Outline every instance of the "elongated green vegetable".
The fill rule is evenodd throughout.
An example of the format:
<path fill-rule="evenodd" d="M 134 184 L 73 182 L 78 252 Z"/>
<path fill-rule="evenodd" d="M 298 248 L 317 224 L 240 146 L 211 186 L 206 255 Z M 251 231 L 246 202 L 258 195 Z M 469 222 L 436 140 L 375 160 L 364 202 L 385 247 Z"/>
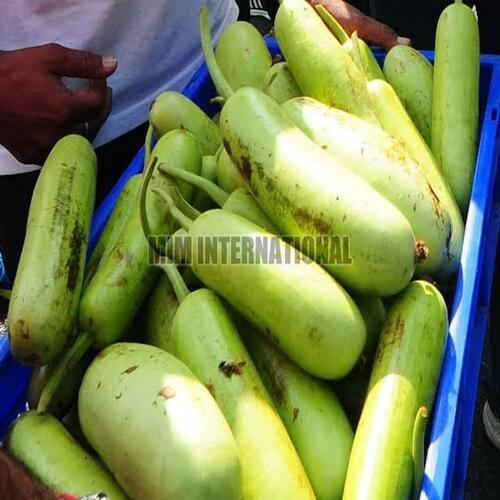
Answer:
<path fill-rule="evenodd" d="M 229 315 L 214 292 L 207 289 L 201 289 L 184 297 L 175 316 L 173 326 L 175 353 L 209 389 L 220 407 L 232 431 L 239 450 L 243 474 L 243 499 L 282 498 L 313 499 L 314 495 L 305 471 L 283 424 L 280 419 L 249 355 L 245 348 Z"/>
<path fill-rule="evenodd" d="M 479 118 L 479 91 L 480 57 L 479 29 L 477 19 L 471 8 L 458 0 L 447 8 L 440 15 L 436 32 L 434 86 L 434 95 L 432 117 L 432 149 L 441 167 L 443 173 L 455 197 L 463 215 L 467 214 L 476 162 Z"/>
<path fill-rule="evenodd" d="M 322 382 L 308 375 L 293 363 L 267 340 L 249 327 L 242 327 L 238 324 L 239 331 L 244 333 L 244 340 L 260 375 L 274 402 L 304 466 L 318 500 L 341 499 L 353 438 L 353 433 L 346 415 L 332 391 Z"/>
<path fill-rule="evenodd" d="M 140 213 L 141 198 L 138 197 L 135 207 L 113 249 L 109 252 L 85 290 L 80 302 L 79 315 L 80 333 L 74 343 L 64 355 L 45 386 L 38 408 L 41 412 L 47 408 L 54 393 L 59 385 L 64 382 L 64 374 L 92 344 L 98 349 L 120 340 L 129 327 L 143 302 L 158 278 L 157 270 L 150 265 L 152 256 L 148 244 L 141 230 Z M 188 131 L 176 130 L 165 135 L 158 142 L 153 151 L 153 158 L 198 173 L 201 166 L 201 157 L 196 139 Z M 172 234 L 177 228 L 161 198 L 151 191 L 143 192 L 150 215 L 154 235 L 166 236 Z M 152 182 L 151 189 L 161 188 L 174 194 L 173 187 L 178 188 L 170 180 L 160 175 L 155 175 Z M 188 192 L 194 192 L 190 185 Z"/>
<path fill-rule="evenodd" d="M 430 186 L 425 176 L 418 165 L 407 152 L 402 144 L 380 129 L 360 119 L 342 111 L 331 108 L 309 98 L 298 98 L 289 101 L 281 107 L 285 112 L 301 130 L 345 167 L 359 175 L 383 196 L 399 209 L 410 223 L 420 246 L 421 259 L 417 265 L 416 270 L 417 275 L 433 275 L 440 270 L 447 257 L 451 225 L 449 216 Z"/>
<path fill-rule="evenodd" d="M 451 222 L 451 231 L 448 255 L 439 277 L 446 280 L 457 271 L 460 262 L 464 233 L 464 224 L 462 216 L 452 193 L 440 170 L 435 158 L 423 138 L 418 131 L 390 84 L 381 80 L 374 80 L 368 83 L 368 89 L 378 117 L 383 129 L 396 139 L 402 142 L 408 152 L 419 165 L 427 179 L 427 181 L 444 208 L 449 214 Z"/>
<path fill-rule="evenodd" d="M 283 54 L 303 94 L 314 98 L 326 104 L 342 109 L 373 123 L 378 123 L 363 81 L 363 75 L 335 37 L 330 32 L 313 8 L 304 0 L 284 0 L 279 7 L 275 21 L 275 32 Z"/>
<path fill-rule="evenodd" d="M 58 141 L 50 153 L 43 167 L 32 197 L 25 240 L 9 306 L 8 317 L 10 347 L 15 358 L 25 364 L 41 366 L 54 360 L 60 354 L 76 325 L 78 308 L 82 286 L 88 236 L 94 203 L 96 179 L 96 157 L 91 145 L 84 137 L 70 134 Z"/>
<path fill-rule="evenodd" d="M 171 91 L 167 91 L 158 96 L 151 107 L 149 115 L 150 129 L 149 136 L 154 132 L 158 138 L 172 130 L 181 129 L 189 131 L 195 136 L 199 143 L 200 150 L 202 155 L 214 155 L 222 143 L 218 127 L 200 108 L 189 99 L 177 92 Z M 146 166 L 148 163 L 148 149 L 146 146 Z"/>
<path fill-rule="evenodd" d="M 303 256 L 277 237 L 242 218 L 222 210 L 211 210 L 203 214 L 186 227 L 192 242 L 191 265 L 195 274 L 209 287 L 225 298 L 243 315 L 265 333 L 285 352 L 309 373 L 328 379 L 339 378 L 346 375 L 355 364 L 364 346 L 365 340 L 365 327 L 358 310 L 348 295 L 329 275 L 313 262 L 305 262 Z M 222 235 L 243 249 L 239 257 L 237 249 L 226 258 L 214 258 L 215 255 L 224 256 L 222 247 L 228 243 Z M 204 250 L 201 241 L 209 241 L 214 251 Z M 267 247 L 269 251 L 257 249 L 263 244 Z M 287 266 L 281 264 L 286 258 Z"/>
<path fill-rule="evenodd" d="M 201 500 L 239 500 L 241 496 L 241 469 L 237 448 L 228 425 L 209 392 L 184 364 L 168 353 L 155 347 L 142 344 L 117 343 L 102 351 L 87 370 L 80 390 L 78 409 L 81 426 L 85 436 L 129 496 L 137 499 L 160 500 L 171 498 Z"/>
<path fill-rule="evenodd" d="M 217 176 L 217 184 L 228 193 L 230 193 L 239 188 L 245 188 L 246 184 L 245 179 L 233 162 L 225 149 L 223 149 L 218 159 Z"/>
<path fill-rule="evenodd" d="M 139 214 L 139 203 L 137 203 L 133 213 L 115 247 L 88 286 L 80 304 L 80 327 L 82 331 L 92 332 L 96 347 L 101 348 L 119 340 L 121 334 L 130 323 L 152 286 L 157 275 L 156 270 L 150 267 L 149 254 L 149 246 L 142 233 Z M 152 156 L 157 157 L 159 162 L 167 162 L 172 165 L 198 173 L 201 167 L 201 156 L 195 139 L 189 132 L 178 130 L 163 136 L 153 150 Z M 153 193 L 148 193 L 146 199 L 155 235 L 171 235 L 177 227 L 176 223 L 172 220 L 161 199 Z M 153 177 L 152 186 L 167 189 L 170 181 L 162 176 L 158 175 Z M 194 187 L 185 185 L 188 193 L 194 194 Z"/>
<path fill-rule="evenodd" d="M 318 13 L 329 29 L 337 38 L 349 55 L 354 59 L 353 49 L 354 50 L 353 42 L 349 36 L 331 13 L 321 4 L 317 4 L 315 8 Z M 362 39 L 358 39 L 359 51 L 363 72 L 368 80 L 377 79 L 384 79 L 384 74 L 370 48 Z"/>
<path fill-rule="evenodd" d="M 389 312 L 382 333 L 371 376 L 368 394 L 354 440 L 343 498 L 347 500 L 353 499 L 408 498 L 411 493 L 414 473 L 413 440 L 415 423 L 419 424 L 415 417 L 421 407 L 431 408 L 439 377 L 447 333 L 447 316 L 446 305 L 439 291 L 432 284 L 422 281 L 414 281 L 400 296 Z M 422 432 L 417 429 L 415 435 L 422 436 Z"/>
<path fill-rule="evenodd" d="M 173 319 L 179 305 L 179 303 L 170 283 L 166 276 L 162 275 L 144 303 L 139 316 L 139 323 L 141 326 L 143 341 L 149 344 L 160 348 L 168 352 L 173 353 L 173 340 L 172 325 Z"/>
<path fill-rule="evenodd" d="M 279 234 L 278 230 L 259 206 L 253 197 L 246 188 L 235 189 L 230 195 L 216 185 L 202 178 L 184 170 L 178 169 L 164 165 L 159 166 L 160 171 L 173 177 L 192 183 L 200 189 L 202 189 L 221 207 L 225 210 L 245 218 L 274 234 Z"/>
<path fill-rule="evenodd" d="M 249 187 L 259 204 L 282 234 L 299 236 L 304 252 L 313 257 L 347 286 L 361 293 L 383 296 L 396 293 L 408 284 L 414 271 L 416 242 L 412 228 L 404 215 L 356 174 L 352 173 L 311 141 L 300 131 L 272 99 L 253 89 L 245 88 L 238 91 L 229 99 L 222 112 L 221 128 L 226 146 L 233 160 L 247 180 Z M 311 249 L 304 244 L 311 238 L 326 237 L 332 245 L 316 245 Z"/>
<path fill-rule="evenodd" d="M 215 57 L 222 72 L 232 87 L 236 89 L 245 86 L 251 86 L 259 89 L 263 89 L 265 82 L 265 77 L 266 73 L 272 64 L 272 58 L 260 32 L 250 23 L 243 21 L 238 21 L 228 26 L 219 39 L 215 53 Z"/>
<path fill-rule="evenodd" d="M 9 435 L 7 444 L 9 453 L 25 466 L 35 477 L 53 491 L 62 492 L 80 497 L 89 494 L 102 492 L 111 500 L 126 500 L 126 496 L 115 482 L 110 474 L 101 467 L 97 461 L 78 445 L 61 423 L 53 417 L 47 414 L 38 414 L 34 411 L 30 411 L 21 416 L 15 423 Z"/>
<path fill-rule="evenodd" d="M 395 45 L 388 53 L 384 62 L 384 73 L 387 81 L 391 84 L 415 125 L 427 143 L 431 144 L 432 103 L 433 95 L 433 67 L 426 57 L 412 47 L 401 45 Z"/>
<path fill-rule="evenodd" d="M 261 207 L 282 233 L 298 238 L 299 246 L 352 288 L 362 293 L 383 296 L 396 293 L 406 286 L 414 272 L 416 245 L 414 234 L 406 218 L 392 205 L 356 175 L 343 168 L 312 142 L 289 120 L 276 102 L 256 89 L 243 88 L 234 93 L 218 68 L 210 45 L 207 41 L 208 22 L 206 9 L 201 9 L 200 24 L 204 52 L 212 78 L 226 93 L 222 96 L 228 99 L 221 113 L 221 128 L 225 148 L 246 179 L 249 187 Z M 313 244 L 314 249 L 304 244 L 311 238 L 332 237 L 329 241 L 334 245 Z M 344 253 L 339 247 L 342 238 Z"/>
<path fill-rule="evenodd" d="M 136 201 L 141 181 L 141 175 L 139 174 L 133 176 L 128 180 L 120 194 L 111 214 L 100 236 L 85 270 L 84 281 L 83 287 L 85 288 L 95 274 L 100 263 L 106 257 L 107 253 L 113 249 L 131 214 Z"/>
<path fill-rule="evenodd" d="M 294 97 L 300 96 L 301 92 L 286 62 L 280 62 L 273 65 L 267 72 L 265 78 L 264 92 L 280 104 Z"/>
<path fill-rule="evenodd" d="M 216 182 L 217 176 L 218 165 L 217 160 L 215 156 L 204 156 L 202 160 L 202 165 L 200 173 L 202 177 L 212 182 Z M 210 197 L 203 191 L 197 190 L 196 194 L 193 201 L 193 206 L 200 211 L 204 211 L 214 207 L 214 204 Z"/>

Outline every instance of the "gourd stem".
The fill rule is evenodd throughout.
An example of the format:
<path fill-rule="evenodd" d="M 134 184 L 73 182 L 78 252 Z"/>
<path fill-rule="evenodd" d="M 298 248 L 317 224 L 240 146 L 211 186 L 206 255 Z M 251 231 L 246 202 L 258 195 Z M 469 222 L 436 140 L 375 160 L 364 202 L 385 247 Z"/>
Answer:
<path fill-rule="evenodd" d="M 171 215 L 173 219 L 177 221 L 181 226 L 184 230 L 188 231 L 193 221 L 193 220 L 186 216 L 175 204 L 172 198 L 169 194 L 162 190 L 156 188 L 152 188 L 151 191 L 158 195 L 164 200 L 167 205 Z"/>
<path fill-rule="evenodd" d="M 74 342 L 58 362 L 54 370 L 50 375 L 42 391 L 37 408 L 38 413 L 46 412 L 49 408 L 56 392 L 64 381 L 67 375 L 80 361 L 90 348 L 92 344 L 92 335 L 88 332 L 80 332 L 77 336 Z"/>
<path fill-rule="evenodd" d="M 145 147 L 144 156 L 144 170 L 147 170 L 146 169 L 149 164 L 151 153 L 152 146 L 153 132 L 153 126 L 150 124 L 147 131 L 145 140 L 144 149 Z"/>
<path fill-rule="evenodd" d="M 200 9 L 199 22 L 202 50 L 205 58 L 209 73 L 213 81 L 219 95 L 226 101 L 234 92 L 230 85 L 224 76 L 216 60 L 214 51 L 212 46 L 212 42 L 210 32 L 210 26 L 208 8 L 206 5 Z"/>
<path fill-rule="evenodd" d="M 222 207 L 226 202 L 229 196 L 227 192 L 222 189 L 214 183 L 202 177 L 187 171 L 164 164 L 160 164 L 159 169 L 161 172 L 175 178 L 186 182 L 200 189 L 210 196 L 215 203 Z"/>
<path fill-rule="evenodd" d="M 10 300 L 11 298 L 11 290 L 5 289 L 0 288 L 0 297 L 6 299 L 6 300 Z"/>
<path fill-rule="evenodd" d="M 162 257 L 161 262 L 155 263 L 155 266 L 163 270 L 167 276 L 171 284 L 175 294 L 179 302 L 181 302 L 188 296 L 190 292 L 183 279 L 175 263 L 171 261 L 168 257 Z"/>

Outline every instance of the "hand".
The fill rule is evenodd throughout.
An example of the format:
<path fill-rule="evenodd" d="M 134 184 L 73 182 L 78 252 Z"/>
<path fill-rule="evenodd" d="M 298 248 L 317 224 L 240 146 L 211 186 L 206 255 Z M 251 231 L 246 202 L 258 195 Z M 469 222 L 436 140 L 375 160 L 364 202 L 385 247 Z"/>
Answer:
<path fill-rule="evenodd" d="M 364 14 L 360 11 L 348 3 L 341 0 L 309 0 L 312 6 L 322 4 L 336 19 L 342 26 L 346 32 L 350 35 L 357 30 L 359 37 L 369 44 L 371 44 L 383 47 L 387 50 L 398 44 L 410 45 L 410 40 L 407 38 L 399 37 L 392 29 L 385 25 Z"/>
<path fill-rule="evenodd" d="M 106 119 L 111 109 L 112 93 L 105 80 L 115 71 L 117 64 L 116 58 L 104 57 L 88 52 L 70 49 L 57 44 L 49 44 L 40 46 L 12 51 L 0 51 L 0 144 L 6 148 L 21 162 L 42 164 L 46 157 L 57 140 L 70 133 L 78 133 L 93 138 Z M 71 91 L 61 82 L 61 77 L 74 77 L 88 79 L 90 88 L 83 90 Z"/>

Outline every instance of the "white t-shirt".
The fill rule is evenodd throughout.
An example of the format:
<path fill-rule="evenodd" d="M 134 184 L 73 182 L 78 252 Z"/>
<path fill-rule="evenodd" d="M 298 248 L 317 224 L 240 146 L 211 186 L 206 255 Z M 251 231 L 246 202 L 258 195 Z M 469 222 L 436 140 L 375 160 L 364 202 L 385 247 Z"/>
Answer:
<path fill-rule="evenodd" d="M 20 0 L 2 2 L 0 18 L 0 50 L 11 50 L 53 42 L 77 49 L 85 49 L 99 54 L 113 56 L 118 59 L 118 68 L 107 82 L 113 89 L 113 110 L 94 142 L 95 147 L 108 142 L 146 121 L 150 104 L 158 94 L 167 89 L 181 91 L 202 61 L 202 57 L 198 24 L 199 7 L 208 3 L 212 27 L 212 36 L 216 41 L 225 27 L 237 19 L 238 9 L 233 0 Z M 20 164 L 5 148 L 0 146 L 0 175 L 28 172 L 40 167 Z"/>

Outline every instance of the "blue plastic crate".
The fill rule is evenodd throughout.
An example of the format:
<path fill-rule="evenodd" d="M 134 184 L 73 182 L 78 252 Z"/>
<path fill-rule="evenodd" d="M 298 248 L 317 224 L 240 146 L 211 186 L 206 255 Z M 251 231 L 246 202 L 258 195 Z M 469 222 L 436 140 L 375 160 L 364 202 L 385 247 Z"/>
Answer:
<path fill-rule="evenodd" d="M 421 497 L 432 499 L 457 499 L 463 496 L 481 356 L 486 326 L 500 219 L 500 175 L 497 176 L 500 148 L 500 56 L 481 56 L 481 137 L 471 203 L 467 220 L 463 252 L 450 319 L 450 332 L 430 432 L 423 487 Z M 29 370 L 16 364 L 10 355 L 6 339 L 0 339 L 0 440 L 13 419 L 25 406 Z M 142 171 L 144 152 L 142 147 L 110 193 L 95 213 L 90 236 L 89 251 L 94 247 L 121 190 L 131 176 Z M 210 114 L 217 110 L 209 101 L 216 93 L 204 64 L 195 74 L 183 93 Z M 268 38 L 267 43 L 273 55 L 280 51 L 275 39 Z M 433 60 L 433 52 L 423 52 L 429 59 Z M 383 60 L 383 53 L 376 53 L 379 60 Z"/>

